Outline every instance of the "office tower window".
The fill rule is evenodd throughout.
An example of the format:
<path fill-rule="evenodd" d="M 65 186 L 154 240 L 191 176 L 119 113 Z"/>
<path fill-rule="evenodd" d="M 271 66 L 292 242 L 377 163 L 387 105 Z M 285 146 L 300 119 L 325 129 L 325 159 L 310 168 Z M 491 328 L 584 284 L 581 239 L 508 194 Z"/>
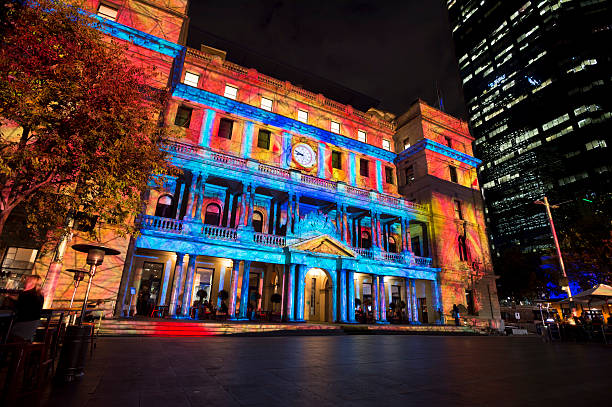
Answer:
<path fill-rule="evenodd" d="M 342 156 L 341 152 L 337 151 L 332 151 L 332 157 L 331 155 L 332 161 L 332 168 L 337 169 L 342 169 Z"/>
<path fill-rule="evenodd" d="M 230 99 L 234 99 L 234 101 L 237 97 L 238 88 L 228 84 L 226 84 L 224 94 L 224 96 Z"/>
<path fill-rule="evenodd" d="M 200 75 L 191 72 L 187 72 L 186 71 L 185 76 L 183 83 L 190 86 L 195 87 L 197 87 L 199 82 Z"/>
<path fill-rule="evenodd" d="M 231 139 L 232 135 L 233 125 L 233 121 L 229 119 L 223 118 L 220 121 L 218 133 L 218 137 L 227 139 Z"/>
<path fill-rule="evenodd" d="M 271 132 L 267 130 L 261 129 L 260 129 L 258 133 L 257 146 L 260 148 L 264 149 L 269 150 L 270 146 Z"/>
<path fill-rule="evenodd" d="M 361 160 L 360 158 L 360 175 L 364 177 L 369 177 L 369 164 L 368 160 L 362 158 Z"/>
<path fill-rule="evenodd" d="M 188 128 L 189 129 L 192 112 L 193 109 L 183 106 L 179 106 L 176 114 L 174 124 L 181 127 Z"/>

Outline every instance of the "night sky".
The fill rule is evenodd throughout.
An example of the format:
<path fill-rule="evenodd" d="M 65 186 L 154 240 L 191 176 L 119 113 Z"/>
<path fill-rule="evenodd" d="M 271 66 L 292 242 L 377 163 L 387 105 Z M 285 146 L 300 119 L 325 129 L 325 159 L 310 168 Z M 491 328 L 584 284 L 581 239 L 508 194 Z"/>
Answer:
<path fill-rule="evenodd" d="M 315 75 L 371 97 L 380 102 L 379 108 L 398 114 L 404 112 L 416 98 L 420 98 L 433 105 L 437 104 L 436 81 L 443 96 L 445 111 L 464 119 L 466 115 L 444 1 L 440 0 L 367 1 L 363 0 L 230 0 L 214 1 L 192 0 L 189 13 L 191 18 L 188 45 L 198 49 L 202 43 L 228 51 L 227 59 L 269 75 L 301 85 L 310 90 L 319 91 L 329 97 L 334 96 L 333 86 L 320 80 L 321 89 L 313 89 L 303 75 Z M 304 72 L 293 78 L 289 66 Z"/>

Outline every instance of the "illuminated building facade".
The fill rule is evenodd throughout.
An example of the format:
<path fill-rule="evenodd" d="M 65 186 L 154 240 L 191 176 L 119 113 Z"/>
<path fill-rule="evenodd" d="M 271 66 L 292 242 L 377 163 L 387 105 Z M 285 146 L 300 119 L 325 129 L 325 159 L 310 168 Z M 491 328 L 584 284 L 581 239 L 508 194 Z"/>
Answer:
<path fill-rule="evenodd" d="M 612 168 L 612 155 L 609 150 L 612 112 L 609 95 L 611 90 L 611 68 L 610 47 L 603 45 L 611 42 L 610 2 L 601 1 L 512 1 L 448 0 L 447 5 L 472 132 L 475 137 L 475 155 L 483 161 L 479 175 L 485 198 L 488 223 L 495 252 L 499 253 L 505 248 L 519 245 L 525 252 L 550 247 L 552 240 L 545 212 L 533 202 L 546 194 L 553 203 L 574 200 L 610 191 L 610 172 Z"/>
<path fill-rule="evenodd" d="M 129 42 L 136 62 L 153 63 L 167 76 L 172 98 L 164 114 L 166 123 L 182 135 L 165 146 L 181 175 L 165 178 L 163 189 L 145 191 L 146 210 L 138 217 L 141 233 L 122 243 L 108 230 L 105 242 L 123 251 L 116 262 L 102 265 L 91 298 L 111 300 L 115 315 L 150 315 L 155 307 L 166 307 L 170 316 L 189 317 L 192 303 L 201 294 L 219 308 L 224 300 L 219 292 L 227 292 L 228 313 L 233 318 L 246 320 L 249 303 L 256 310 L 270 311 L 284 321 L 357 322 L 356 309 L 370 309 L 372 322 L 387 323 L 392 318 L 415 323 L 440 323 L 450 318 L 453 304 L 464 304 L 477 324 L 498 326 L 500 318 L 476 174 L 479 161 L 473 157 L 467 124 L 417 101 L 399 118 L 373 109 L 365 112 L 225 60 L 225 52 L 204 47 L 200 51 L 180 45 L 187 2 L 167 1 L 154 11 L 155 19 L 145 24 L 147 13 L 137 13 L 132 6 L 141 2 L 114 3 L 91 1 L 82 5 L 92 13 L 104 14 L 105 33 Z M 70 275 L 61 275 L 54 304 L 60 306 L 70 295 Z M 80 263 L 75 254 L 67 254 L 65 264 Z M 42 259 L 35 271 L 43 275 L 48 264 Z"/>

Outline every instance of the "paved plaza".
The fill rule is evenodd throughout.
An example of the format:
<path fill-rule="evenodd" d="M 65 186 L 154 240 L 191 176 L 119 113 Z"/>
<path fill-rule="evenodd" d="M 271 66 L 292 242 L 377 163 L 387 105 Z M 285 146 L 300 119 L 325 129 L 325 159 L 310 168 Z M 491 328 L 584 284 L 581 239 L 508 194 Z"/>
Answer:
<path fill-rule="evenodd" d="M 45 394 L 42 406 L 74 407 L 115 406 L 169 407 L 176 406 L 317 406 L 528 406 L 579 406 L 608 403 L 612 384 L 612 349 L 599 345 L 561 344 L 545 344 L 535 337 L 471 337 L 380 335 L 339 336 L 265 337 L 142 338 L 101 338 L 94 356 L 89 362 L 86 376 L 79 382 L 66 385 L 54 385 Z"/>

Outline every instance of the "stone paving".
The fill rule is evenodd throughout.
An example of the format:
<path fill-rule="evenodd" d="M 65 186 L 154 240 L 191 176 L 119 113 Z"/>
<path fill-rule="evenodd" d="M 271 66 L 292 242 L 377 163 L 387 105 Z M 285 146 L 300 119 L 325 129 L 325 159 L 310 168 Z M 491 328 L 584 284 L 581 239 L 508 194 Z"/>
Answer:
<path fill-rule="evenodd" d="M 267 406 L 443 406 L 563 406 L 608 405 L 612 386 L 612 349 L 601 345 L 545 344 L 535 337 L 467 337 L 360 335 L 341 336 L 160 338 L 100 338 L 93 358 L 89 362 L 86 376 L 76 383 L 52 386 L 45 392 L 41 406 L 68 407 L 155 406 Z"/>

